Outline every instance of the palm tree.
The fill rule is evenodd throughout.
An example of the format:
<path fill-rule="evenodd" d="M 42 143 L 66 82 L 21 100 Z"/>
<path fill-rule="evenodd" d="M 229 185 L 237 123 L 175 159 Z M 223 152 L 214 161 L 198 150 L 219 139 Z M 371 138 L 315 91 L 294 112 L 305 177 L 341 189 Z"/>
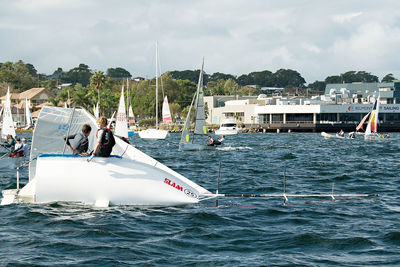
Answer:
<path fill-rule="evenodd" d="M 90 80 L 90 84 L 96 88 L 98 92 L 98 103 L 100 106 L 100 89 L 103 84 L 105 80 L 105 76 L 103 72 L 101 71 L 97 71 L 91 76 Z"/>

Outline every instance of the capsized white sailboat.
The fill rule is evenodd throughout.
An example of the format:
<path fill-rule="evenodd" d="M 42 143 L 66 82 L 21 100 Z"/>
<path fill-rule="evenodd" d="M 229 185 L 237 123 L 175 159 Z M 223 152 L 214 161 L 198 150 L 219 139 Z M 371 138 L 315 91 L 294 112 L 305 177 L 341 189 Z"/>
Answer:
<path fill-rule="evenodd" d="M 379 138 L 379 136 L 377 132 L 378 128 L 379 113 L 379 109 L 380 103 L 379 104 L 380 98 L 380 94 L 376 100 L 375 100 L 372 111 L 370 113 L 368 124 L 365 132 L 364 139 L 367 140 L 375 140 Z"/>
<path fill-rule="evenodd" d="M 121 137 L 128 138 L 128 125 L 126 115 L 125 105 L 124 96 L 124 88 L 122 87 L 119 105 L 118 108 L 116 119 L 115 130 L 115 135 Z"/>
<path fill-rule="evenodd" d="M 165 124 L 172 123 L 172 119 L 169 106 L 167 95 L 166 97 L 165 95 L 163 103 L 162 112 L 163 123 Z"/>
<path fill-rule="evenodd" d="M 29 166 L 29 183 L 20 190 L 11 189 L 3 191 L 2 205 L 23 201 L 24 202 L 43 203 L 61 201 L 81 202 L 98 206 L 106 206 L 113 204 L 144 206 L 175 206 L 196 203 L 205 198 L 213 196 L 209 191 L 176 172 L 132 146 L 117 138 L 111 156 L 107 158 L 95 157 L 91 159 L 85 156 L 75 156 L 68 154 L 63 137 L 69 134 L 79 132 L 83 124 L 88 123 L 93 128 L 89 138 L 89 150 L 93 149 L 95 143 L 97 126 L 95 118 L 83 109 L 72 109 L 57 107 L 45 107 L 40 112 L 33 135 L 31 150 L 31 162 Z"/>
<path fill-rule="evenodd" d="M 141 131 L 138 132 L 139 137 L 143 139 L 165 139 L 168 134 L 168 131 L 164 130 L 160 130 L 158 126 L 158 47 L 156 42 L 156 78 L 155 76 L 156 84 L 156 128 L 154 129 L 148 129 Z"/>
<path fill-rule="evenodd" d="M 179 150 L 184 151 L 196 150 L 200 150 L 215 149 L 215 146 L 208 145 L 207 134 L 207 129 L 205 119 L 204 101 L 203 76 L 204 60 L 203 58 L 202 68 L 201 68 L 196 92 L 193 99 L 186 118 L 180 141 L 179 146 Z M 190 133 L 191 121 L 191 113 L 195 111 L 195 116 L 194 131 L 192 134 Z"/>

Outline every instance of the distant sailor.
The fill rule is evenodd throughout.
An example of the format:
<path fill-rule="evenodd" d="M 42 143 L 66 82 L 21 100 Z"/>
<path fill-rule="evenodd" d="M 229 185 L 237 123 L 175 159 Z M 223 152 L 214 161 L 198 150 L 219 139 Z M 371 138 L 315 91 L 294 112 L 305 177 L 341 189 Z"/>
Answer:
<path fill-rule="evenodd" d="M 26 156 L 28 155 L 29 151 L 29 147 L 27 143 L 27 139 L 26 138 L 22 138 L 21 140 L 22 142 L 23 148 L 22 146 L 23 155 Z"/>
<path fill-rule="evenodd" d="M 66 140 L 66 143 L 73 153 L 73 155 L 85 155 L 89 154 L 87 152 L 89 147 L 89 143 L 88 136 L 90 135 L 91 131 L 91 126 L 88 124 L 84 124 L 82 128 L 82 132 L 77 134 L 71 135 L 63 139 Z M 73 140 L 73 146 L 69 141 L 69 140 Z"/>
<path fill-rule="evenodd" d="M 23 143 L 22 145 L 21 141 L 19 137 L 16 137 L 15 140 L 16 142 L 14 148 L 11 152 L 10 157 L 20 157 L 24 156 L 23 151 Z"/>

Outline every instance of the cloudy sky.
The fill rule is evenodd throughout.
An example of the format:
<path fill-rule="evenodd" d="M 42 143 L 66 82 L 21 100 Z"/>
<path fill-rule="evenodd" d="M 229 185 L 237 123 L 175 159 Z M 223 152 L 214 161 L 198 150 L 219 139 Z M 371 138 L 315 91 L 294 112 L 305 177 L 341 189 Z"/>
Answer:
<path fill-rule="evenodd" d="M 51 74 L 58 67 L 68 70 L 84 62 L 92 69 L 105 71 L 111 67 L 123 67 L 133 75 L 150 78 L 155 76 L 155 42 L 158 41 L 159 51 L 162 71 L 173 70 L 200 69 L 201 57 L 205 56 L 205 71 L 210 74 L 220 72 L 236 75 L 247 74 L 254 71 L 269 70 L 274 72 L 282 67 L 297 70 L 309 83 L 352 70 L 363 70 L 376 75 L 381 79 L 385 74 L 392 73 L 396 78 L 400 78 L 400 1 L 396 0 L 337 0 L 333 1 L 315 0 L 244 0 L 112 0 L 0 0 L 0 62 L 21 60 L 33 64 L 40 73 Z"/>

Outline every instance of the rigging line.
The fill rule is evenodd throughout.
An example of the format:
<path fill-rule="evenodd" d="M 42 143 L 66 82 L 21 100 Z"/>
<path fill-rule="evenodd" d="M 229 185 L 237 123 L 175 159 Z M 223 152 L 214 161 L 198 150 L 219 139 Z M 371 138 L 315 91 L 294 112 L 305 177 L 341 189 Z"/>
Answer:
<path fill-rule="evenodd" d="M 68 126 L 68 129 L 66 139 L 65 141 L 62 155 L 64 155 L 66 147 L 68 141 L 68 137 L 70 132 L 72 121 L 74 115 L 75 109 L 75 107 L 74 107 L 72 112 Z"/>

